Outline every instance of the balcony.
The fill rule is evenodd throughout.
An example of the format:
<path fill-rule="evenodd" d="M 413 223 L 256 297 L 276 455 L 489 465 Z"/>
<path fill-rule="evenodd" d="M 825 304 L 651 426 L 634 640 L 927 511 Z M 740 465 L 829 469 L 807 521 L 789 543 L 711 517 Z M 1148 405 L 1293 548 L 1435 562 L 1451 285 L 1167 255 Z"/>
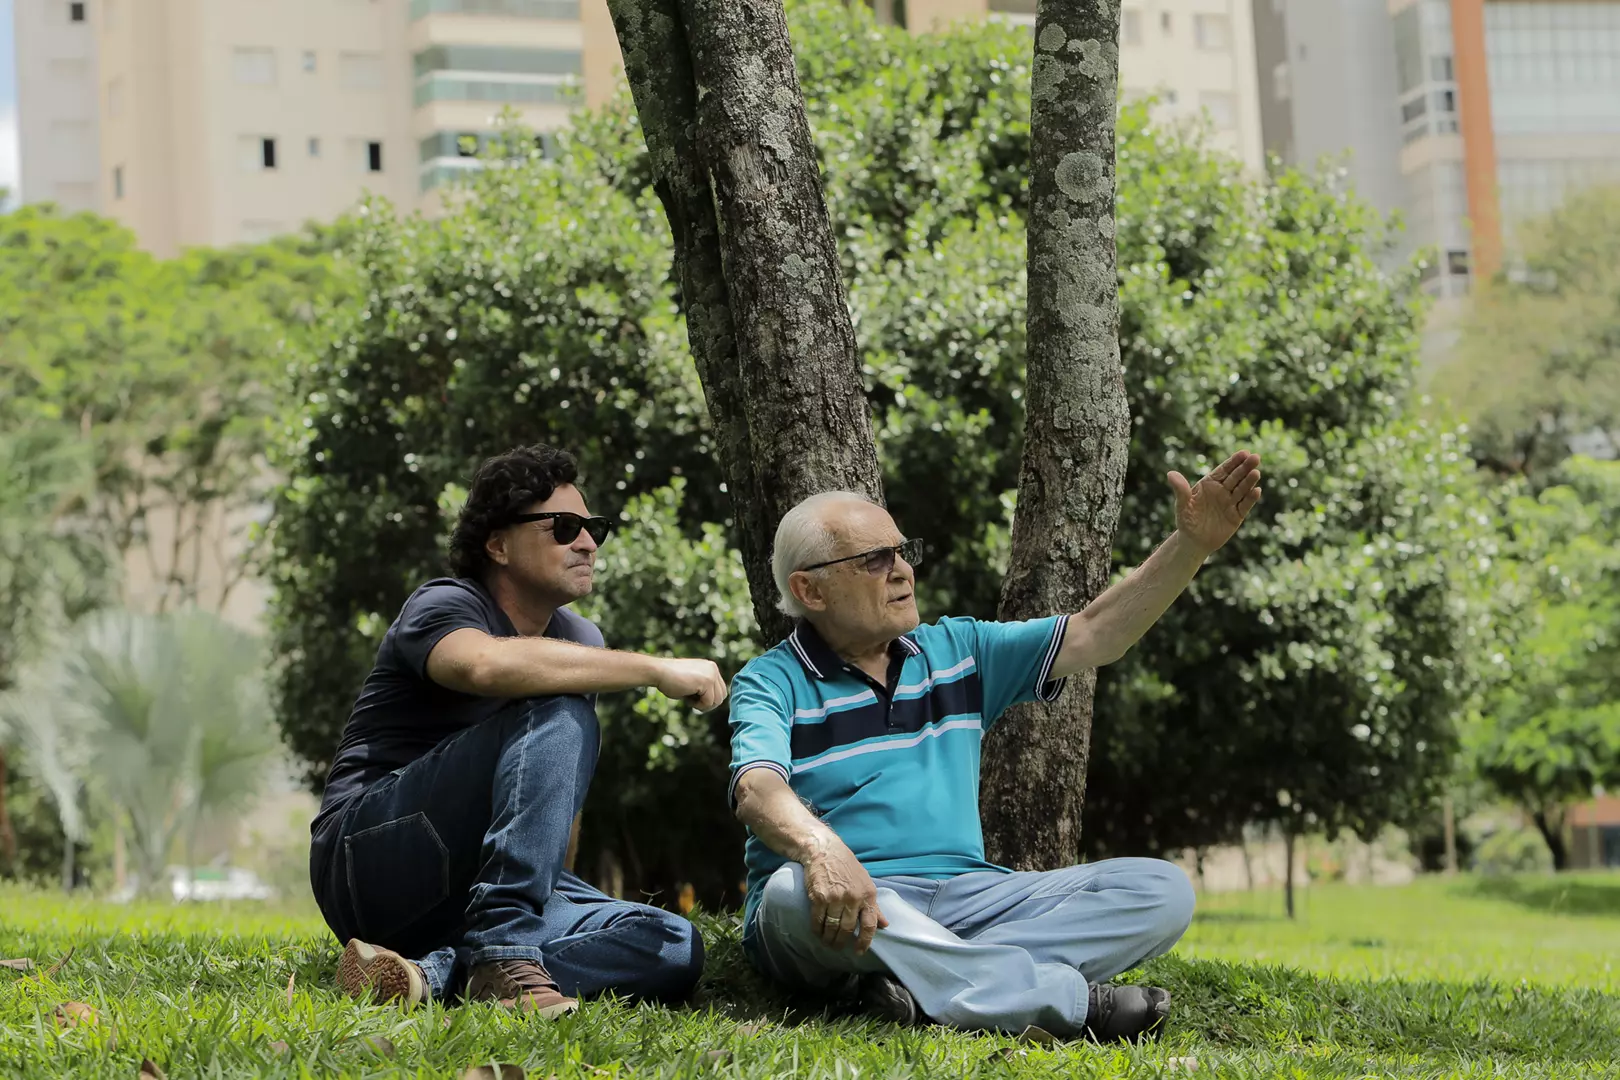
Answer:
<path fill-rule="evenodd" d="M 454 14 L 571 21 L 579 20 L 579 0 L 411 0 L 411 14 L 413 21 L 437 14 Z"/>

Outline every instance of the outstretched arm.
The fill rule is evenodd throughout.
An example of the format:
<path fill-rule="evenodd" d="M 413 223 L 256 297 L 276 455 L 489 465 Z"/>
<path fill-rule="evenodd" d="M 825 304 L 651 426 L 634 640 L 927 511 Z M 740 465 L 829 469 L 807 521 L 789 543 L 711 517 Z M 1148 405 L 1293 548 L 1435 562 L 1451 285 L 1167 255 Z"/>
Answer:
<path fill-rule="evenodd" d="M 1052 678 L 1059 678 L 1116 661 L 1127 652 L 1183 592 L 1207 557 L 1230 539 L 1260 497 L 1260 458 L 1255 454 L 1240 450 L 1193 486 L 1178 471 L 1167 474 L 1176 499 L 1176 530 L 1144 563 L 1069 620 L 1064 641 L 1052 669 Z"/>

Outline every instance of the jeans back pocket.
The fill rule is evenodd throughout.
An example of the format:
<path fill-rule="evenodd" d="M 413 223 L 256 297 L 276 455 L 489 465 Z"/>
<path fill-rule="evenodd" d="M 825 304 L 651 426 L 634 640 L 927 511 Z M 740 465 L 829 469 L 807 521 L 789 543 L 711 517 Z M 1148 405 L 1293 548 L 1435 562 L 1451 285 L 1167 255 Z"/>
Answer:
<path fill-rule="evenodd" d="M 373 943 L 387 945 L 390 938 L 424 917 L 447 898 L 450 888 L 449 852 L 425 813 L 418 812 L 351 833 L 343 838 L 345 871 L 353 909 L 361 935 Z"/>

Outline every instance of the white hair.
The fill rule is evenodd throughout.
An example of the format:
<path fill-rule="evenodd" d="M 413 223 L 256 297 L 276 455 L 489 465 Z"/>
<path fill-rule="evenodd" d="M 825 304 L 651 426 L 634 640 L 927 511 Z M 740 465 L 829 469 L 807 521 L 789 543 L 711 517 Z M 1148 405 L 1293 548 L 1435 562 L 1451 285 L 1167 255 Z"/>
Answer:
<path fill-rule="evenodd" d="M 824 511 L 833 505 L 850 504 L 877 505 L 873 499 L 861 493 L 849 491 L 831 491 L 813 495 L 801 501 L 784 515 L 776 531 L 772 554 L 772 572 L 779 594 L 778 609 L 790 617 L 803 617 L 809 613 L 793 595 L 789 582 L 791 574 L 805 566 L 832 558 L 837 538 L 824 520 Z"/>

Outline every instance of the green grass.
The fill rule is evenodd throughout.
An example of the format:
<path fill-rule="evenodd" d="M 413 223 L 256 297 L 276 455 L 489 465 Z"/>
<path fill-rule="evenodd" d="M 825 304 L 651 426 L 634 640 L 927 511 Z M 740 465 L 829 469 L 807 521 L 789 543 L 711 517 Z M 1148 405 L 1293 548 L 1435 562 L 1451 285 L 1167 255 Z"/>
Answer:
<path fill-rule="evenodd" d="M 702 918 L 711 961 L 696 1005 L 682 1011 L 595 1001 L 562 1022 L 536 1022 L 482 1006 L 422 1008 L 409 1013 L 351 1002 L 330 989 L 337 948 L 313 914 L 239 906 L 121 908 L 48 894 L 0 891 L 0 957 L 28 956 L 45 966 L 75 950 L 54 978 L 0 971 L 0 1076 L 134 1078 L 144 1056 L 173 1077 L 457 1076 L 470 1064 L 498 1060 L 523 1064 L 531 1077 L 824 1077 L 830 1080 L 900 1077 L 1186 1077 L 1184 1058 L 1196 1058 L 1201 1077 L 1620 1077 L 1620 876 L 1549 879 L 1428 881 L 1403 889 L 1316 888 L 1303 893 L 1300 920 L 1284 921 L 1276 894 L 1209 897 L 1182 948 L 1132 977 L 1163 983 L 1175 992 L 1174 1029 L 1161 1043 L 1143 1048 L 1031 1047 L 1005 1037 L 895 1028 L 787 1000 L 760 984 L 741 958 L 731 917 Z M 52 1010 L 69 999 L 97 1008 L 100 1022 L 61 1031 Z M 370 1041 L 379 1036 L 391 1043 L 391 1057 Z"/>

